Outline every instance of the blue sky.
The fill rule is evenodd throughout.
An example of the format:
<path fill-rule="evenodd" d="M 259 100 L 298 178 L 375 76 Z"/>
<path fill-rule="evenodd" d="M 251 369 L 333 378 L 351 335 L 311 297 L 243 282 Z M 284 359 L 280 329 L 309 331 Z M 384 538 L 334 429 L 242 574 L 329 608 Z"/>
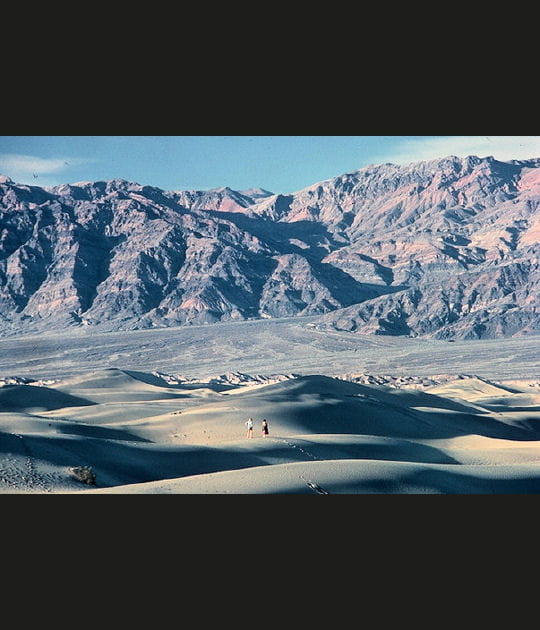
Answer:
<path fill-rule="evenodd" d="M 293 192 L 319 181 L 359 169 L 370 164 L 389 162 L 401 164 L 451 155 L 491 155 L 502 160 L 540 157 L 540 136 L 0 136 L 0 174 L 7 175 L 17 182 L 43 186 L 120 178 L 169 190 L 208 189 L 225 186 L 238 190 L 260 187 L 275 193 Z"/>

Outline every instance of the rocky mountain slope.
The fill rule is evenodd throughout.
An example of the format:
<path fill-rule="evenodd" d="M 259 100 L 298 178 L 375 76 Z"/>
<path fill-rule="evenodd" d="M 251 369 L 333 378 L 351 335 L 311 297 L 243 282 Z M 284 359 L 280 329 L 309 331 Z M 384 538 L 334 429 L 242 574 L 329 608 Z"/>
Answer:
<path fill-rule="evenodd" d="M 540 159 L 504 162 L 471 156 L 464 158 L 451 157 L 401 166 L 390 164 L 372 166 L 319 183 L 289 195 L 276 195 L 263 190 L 166 191 L 121 180 L 89 182 L 46 188 L 17 184 L 0 176 L 0 333 L 5 335 L 87 325 L 112 330 L 208 323 L 235 319 L 320 315 L 313 326 L 366 333 L 457 338 L 477 338 L 521 334 L 539 330 Z"/>

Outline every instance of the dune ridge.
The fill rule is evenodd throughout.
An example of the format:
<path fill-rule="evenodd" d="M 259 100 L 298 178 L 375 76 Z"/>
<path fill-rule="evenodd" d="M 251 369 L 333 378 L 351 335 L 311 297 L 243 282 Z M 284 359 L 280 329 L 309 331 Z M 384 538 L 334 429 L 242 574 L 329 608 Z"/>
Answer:
<path fill-rule="evenodd" d="M 0 493 L 81 493 L 92 494 L 131 493 L 264 494 L 295 493 L 319 494 L 410 493 L 535 493 L 540 491 L 540 387 L 534 378 L 501 383 L 469 374 L 425 379 L 394 380 L 368 383 L 317 374 L 270 378 L 233 375 L 214 380 L 168 379 L 163 374 L 110 368 L 80 373 L 45 385 L 14 381 L 0 388 Z M 89 465 L 95 474 L 96 486 L 83 484 L 72 470 Z M 246 439 L 244 423 L 247 417 L 255 418 L 254 439 Z M 260 422 L 266 417 L 271 430 L 268 439 L 261 435 Z"/>

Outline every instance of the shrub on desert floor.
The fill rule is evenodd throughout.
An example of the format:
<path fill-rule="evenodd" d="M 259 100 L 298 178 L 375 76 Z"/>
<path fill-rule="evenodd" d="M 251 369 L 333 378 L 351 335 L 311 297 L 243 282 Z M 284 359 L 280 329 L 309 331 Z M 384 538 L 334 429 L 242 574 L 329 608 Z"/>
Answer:
<path fill-rule="evenodd" d="M 83 483 L 90 485 L 96 485 L 96 480 L 95 475 L 91 467 L 87 466 L 80 466 L 78 467 L 73 467 L 70 469 L 76 478 Z"/>

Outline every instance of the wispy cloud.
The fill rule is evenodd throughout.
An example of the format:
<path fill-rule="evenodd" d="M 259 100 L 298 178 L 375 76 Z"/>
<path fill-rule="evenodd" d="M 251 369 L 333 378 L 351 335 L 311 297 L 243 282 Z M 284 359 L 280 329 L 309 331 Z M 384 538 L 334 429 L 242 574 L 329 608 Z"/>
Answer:
<path fill-rule="evenodd" d="M 399 142 L 395 149 L 386 154 L 378 156 L 377 161 L 391 162 L 400 164 L 404 164 L 417 161 L 434 159 L 451 155 L 462 157 L 469 155 L 476 155 L 480 157 L 492 156 L 500 160 L 523 159 L 540 157 L 540 136 L 447 136 L 434 138 L 430 137 L 405 139 Z"/>
<path fill-rule="evenodd" d="M 38 181 L 39 185 L 54 185 L 58 183 L 56 179 L 50 177 L 67 171 L 71 168 L 80 166 L 95 161 L 91 159 L 72 157 L 44 158 L 30 155 L 6 153 L 0 153 L 0 173 L 8 176 L 15 181 L 22 183 L 28 183 L 32 182 L 37 183 L 36 179 L 40 178 Z"/>

